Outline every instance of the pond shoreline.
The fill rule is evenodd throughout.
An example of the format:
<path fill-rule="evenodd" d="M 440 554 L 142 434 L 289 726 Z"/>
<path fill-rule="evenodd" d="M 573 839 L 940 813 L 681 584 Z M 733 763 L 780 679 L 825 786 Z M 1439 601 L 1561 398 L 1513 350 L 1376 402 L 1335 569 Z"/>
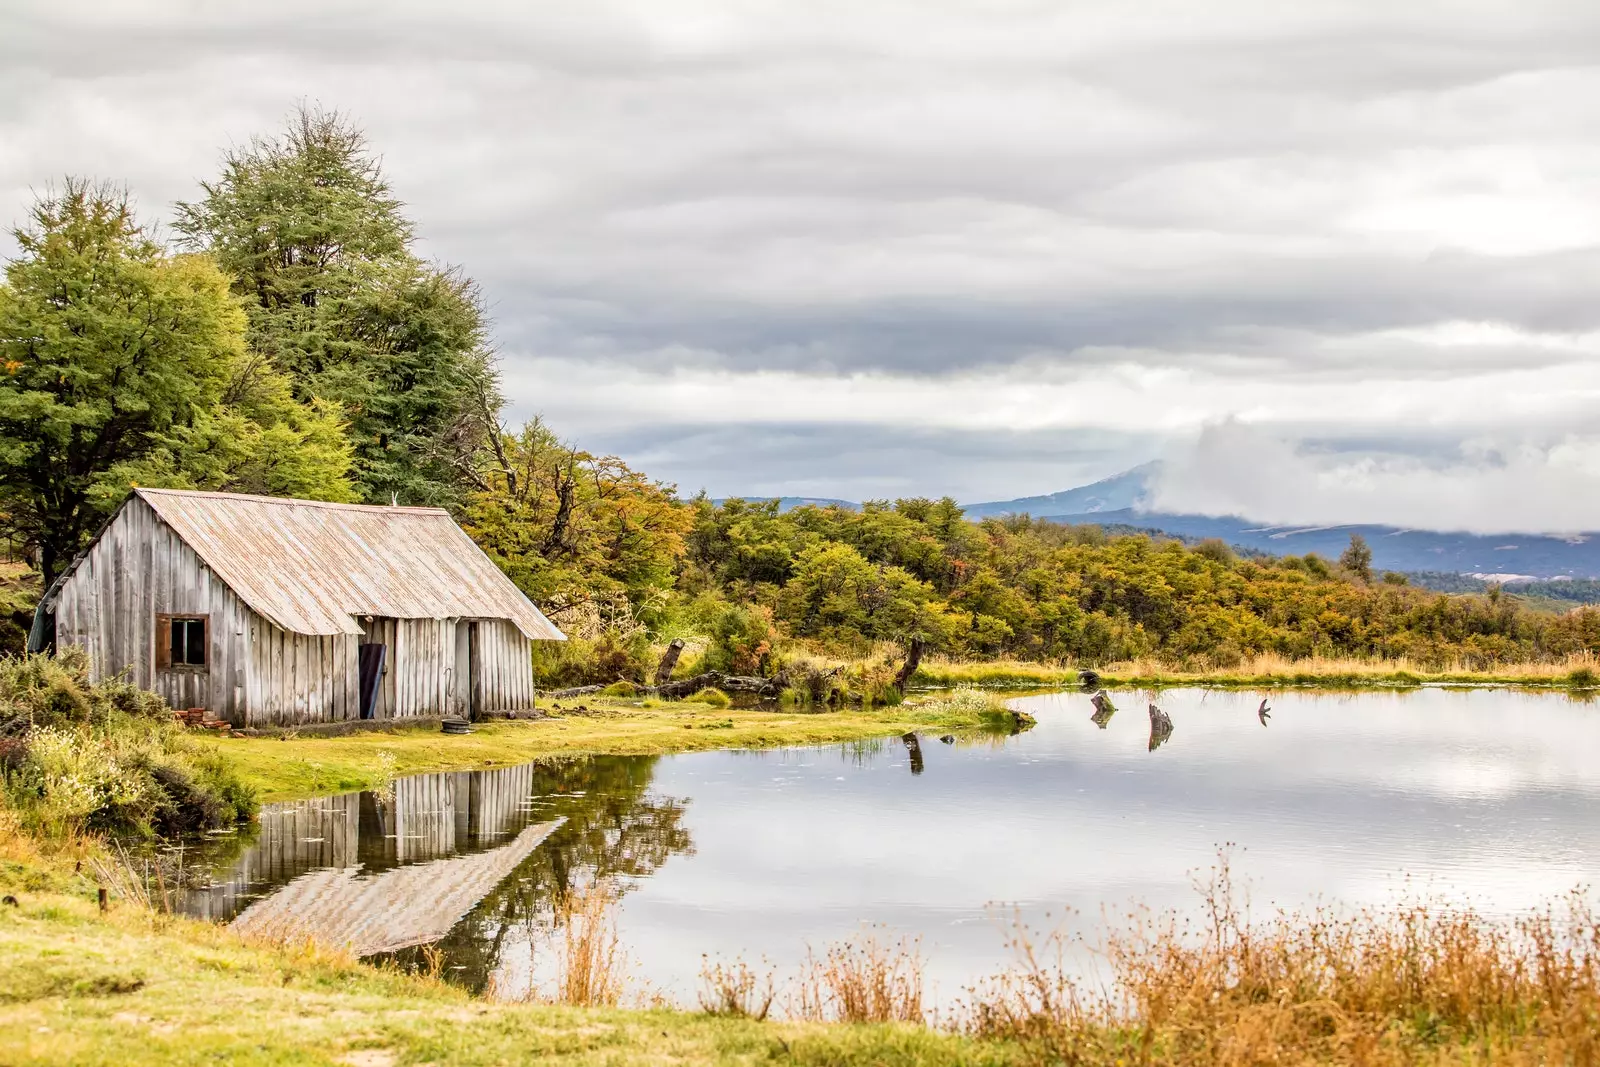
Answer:
<path fill-rule="evenodd" d="M 535 719 L 499 719 L 475 725 L 471 735 L 447 736 L 426 727 L 326 736 L 227 737 L 210 741 L 264 801 L 292 800 L 379 787 L 393 777 L 432 772 L 497 768 L 546 758 L 591 755 L 649 755 L 731 748 L 763 748 L 837 743 L 928 730 L 958 732 L 1007 727 L 1009 713 L 997 696 L 984 702 L 914 701 L 891 707 L 812 712 L 797 709 L 763 710 L 713 707 L 686 701 L 660 705 L 603 698 L 583 698 L 539 709 L 545 714 Z"/>

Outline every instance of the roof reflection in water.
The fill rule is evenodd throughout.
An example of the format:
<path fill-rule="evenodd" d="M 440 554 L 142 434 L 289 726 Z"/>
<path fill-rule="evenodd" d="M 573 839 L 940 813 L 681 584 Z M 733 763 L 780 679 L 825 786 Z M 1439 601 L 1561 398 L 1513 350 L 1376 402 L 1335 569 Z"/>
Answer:
<path fill-rule="evenodd" d="M 509 843 L 487 851 L 405 866 L 365 877 L 354 867 L 321 870 L 303 875 L 280 891 L 250 906 L 231 924 L 237 932 L 278 939 L 308 936 L 327 944 L 345 947 L 359 957 L 438 941 L 562 823 L 558 820 L 526 827 Z"/>

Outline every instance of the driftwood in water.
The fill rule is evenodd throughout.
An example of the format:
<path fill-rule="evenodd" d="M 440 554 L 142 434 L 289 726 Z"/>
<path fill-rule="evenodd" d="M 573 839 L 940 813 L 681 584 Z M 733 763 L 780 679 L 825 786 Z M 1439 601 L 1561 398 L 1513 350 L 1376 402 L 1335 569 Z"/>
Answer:
<path fill-rule="evenodd" d="M 685 644 L 682 639 L 675 639 L 670 642 L 657 667 L 654 680 L 656 685 L 660 686 L 670 681 L 672 673 L 676 666 Z"/>
<path fill-rule="evenodd" d="M 925 646 L 925 640 L 920 637 L 913 637 L 910 642 L 906 659 L 896 676 L 893 684 L 895 688 L 903 693 L 911 678 L 919 667 Z"/>
<path fill-rule="evenodd" d="M 1117 710 L 1107 694 L 1102 689 L 1092 697 L 1091 702 L 1095 709 L 1090 721 L 1102 730 L 1106 728 L 1110 720 Z"/>
<path fill-rule="evenodd" d="M 1173 724 L 1169 716 L 1153 703 L 1148 704 L 1150 724 L 1150 733 L 1148 745 L 1148 751 L 1154 751 L 1169 739 L 1174 729 Z"/>

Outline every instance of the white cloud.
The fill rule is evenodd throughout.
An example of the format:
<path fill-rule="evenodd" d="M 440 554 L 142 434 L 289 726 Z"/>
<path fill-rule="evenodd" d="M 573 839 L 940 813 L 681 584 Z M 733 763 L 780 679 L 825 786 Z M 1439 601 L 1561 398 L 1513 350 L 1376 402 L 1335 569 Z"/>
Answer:
<path fill-rule="evenodd" d="M 1414 528 L 1482 532 L 1578 532 L 1600 528 L 1600 434 L 1566 434 L 1552 440 L 1501 441 L 1469 438 L 1452 457 L 1316 451 L 1234 420 L 1205 427 L 1193 445 L 1175 452 L 1154 486 L 1148 505 L 1152 510 L 1238 515 L 1283 524 L 1382 523 Z"/>

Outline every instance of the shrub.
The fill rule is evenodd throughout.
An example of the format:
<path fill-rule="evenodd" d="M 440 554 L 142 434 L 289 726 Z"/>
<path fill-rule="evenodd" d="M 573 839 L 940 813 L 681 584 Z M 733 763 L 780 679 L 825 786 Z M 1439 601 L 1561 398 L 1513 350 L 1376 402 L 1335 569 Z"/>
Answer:
<path fill-rule="evenodd" d="M 700 690 L 691 696 L 687 698 L 687 702 L 698 703 L 721 709 L 731 706 L 731 700 L 727 693 L 712 687 L 707 687 Z"/>
<path fill-rule="evenodd" d="M 255 809 L 255 797 L 216 750 L 189 740 L 161 698 L 118 680 L 90 683 L 87 659 L 79 649 L 68 649 L 58 656 L 0 657 L 0 725 L 8 735 L 0 759 L 4 799 L 26 828 L 45 837 L 72 837 L 88 832 L 167 836 L 225 826 L 249 817 Z"/>
<path fill-rule="evenodd" d="M 770 608 L 757 604 L 742 607 L 727 605 L 715 613 L 708 625 L 708 645 L 700 660 L 700 669 L 739 675 L 761 675 L 767 673 L 777 636 Z"/>

